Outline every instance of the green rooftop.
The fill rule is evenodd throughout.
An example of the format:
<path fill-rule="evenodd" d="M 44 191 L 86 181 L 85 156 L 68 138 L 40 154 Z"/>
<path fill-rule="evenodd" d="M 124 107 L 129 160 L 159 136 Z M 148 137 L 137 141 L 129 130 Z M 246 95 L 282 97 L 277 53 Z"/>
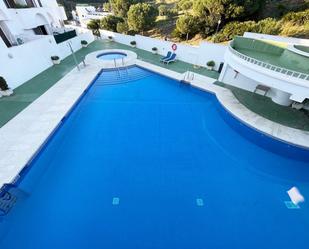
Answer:
<path fill-rule="evenodd" d="M 241 53 L 245 55 L 256 59 L 276 66 L 285 68 L 291 70 L 307 74 L 309 74 L 309 58 L 295 53 L 281 46 L 269 43 L 265 41 L 242 37 L 235 37 L 232 45 L 234 49 Z"/>
<path fill-rule="evenodd" d="M 295 48 L 304 52 L 309 53 L 309 46 L 295 45 L 294 46 Z"/>

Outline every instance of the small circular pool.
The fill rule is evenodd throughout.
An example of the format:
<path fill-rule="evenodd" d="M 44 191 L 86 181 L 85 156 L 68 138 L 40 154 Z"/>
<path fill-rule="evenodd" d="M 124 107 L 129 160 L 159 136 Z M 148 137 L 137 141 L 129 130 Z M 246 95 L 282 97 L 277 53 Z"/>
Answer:
<path fill-rule="evenodd" d="M 127 55 L 125 53 L 117 52 L 105 52 L 107 53 L 102 53 L 98 55 L 97 54 L 97 58 L 104 60 L 108 60 L 121 59 L 126 57 Z"/>

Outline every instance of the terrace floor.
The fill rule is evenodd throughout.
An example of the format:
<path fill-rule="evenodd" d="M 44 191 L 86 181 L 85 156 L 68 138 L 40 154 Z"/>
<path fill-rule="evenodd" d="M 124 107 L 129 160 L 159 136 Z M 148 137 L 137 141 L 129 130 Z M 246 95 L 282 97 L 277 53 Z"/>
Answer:
<path fill-rule="evenodd" d="M 288 69 L 299 72 L 309 74 L 309 69 L 305 71 L 302 67 L 298 66 L 298 62 L 292 59 L 288 60 L 287 59 L 283 60 L 280 56 L 268 53 L 265 53 L 248 49 L 244 49 L 238 48 L 237 51 L 243 54 L 256 59 L 270 64 Z M 308 63 L 309 59 L 304 59 L 304 63 Z"/>
<path fill-rule="evenodd" d="M 72 56 L 69 56 L 62 61 L 60 65 L 56 65 L 49 68 L 25 83 L 14 90 L 15 95 L 8 97 L 4 97 L 0 99 L 0 127 L 1 127 L 25 108 L 46 91 L 75 67 L 75 64 Z M 248 108 L 266 118 L 278 123 L 291 127 L 303 130 L 309 130 L 309 113 L 304 111 L 298 111 L 288 107 L 283 107 L 274 103 L 269 99 L 256 94 L 226 85 L 219 82 L 217 84 L 232 90 L 237 99 Z M 81 62 L 84 57 L 89 53 L 97 50 L 106 49 L 126 49 L 131 50 L 137 53 L 139 59 L 177 72 L 182 73 L 189 70 L 203 75 L 217 79 L 219 75 L 217 72 L 211 71 L 204 68 L 194 68 L 193 65 L 180 61 L 167 65 L 165 65 L 159 62 L 161 55 L 154 55 L 149 52 L 114 42 L 102 41 L 95 41 L 86 48 L 80 50 L 75 53 L 78 62 Z"/>
<path fill-rule="evenodd" d="M 254 112 L 265 118 L 281 124 L 286 126 L 302 130 L 309 131 L 309 111 L 303 110 L 297 110 L 290 107 L 282 106 L 275 103 L 269 98 L 241 89 L 217 81 L 215 84 L 222 86 L 231 90 L 234 95 L 238 100 L 241 103 L 249 109 Z"/>

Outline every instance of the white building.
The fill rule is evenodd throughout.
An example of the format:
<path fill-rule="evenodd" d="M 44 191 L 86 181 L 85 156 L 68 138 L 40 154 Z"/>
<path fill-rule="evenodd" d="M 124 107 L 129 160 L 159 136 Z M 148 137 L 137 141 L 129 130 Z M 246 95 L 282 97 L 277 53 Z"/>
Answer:
<path fill-rule="evenodd" d="M 63 7 L 58 6 L 56 0 L 0 0 L 0 76 L 4 77 L 11 88 L 15 88 L 52 65 L 51 56 L 56 55 L 63 58 L 69 55 L 70 51 L 67 45 L 63 41 L 68 40 L 72 40 L 74 49 L 76 50 L 81 48 L 80 40 L 82 39 L 75 31 L 64 27 L 64 22 L 67 18 Z M 92 34 L 83 39 L 92 41 Z"/>
<path fill-rule="evenodd" d="M 86 28 L 89 21 L 93 19 L 101 19 L 107 16 L 112 14 L 111 12 L 99 11 L 98 12 L 94 6 L 82 5 L 77 5 L 76 7 L 76 11 L 72 11 L 73 19 L 79 22 L 82 27 Z"/>
<path fill-rule="evenodd" d="M 261 34 L 248 33 L 243 37 L 236 37 L 229 45 L 225 53 L 225 63 L 219 79 L 222 82 L 253 92 L 259 92 L 269 97 L 275 102 L 279 104 L 288 106 L 294 101 L 300 103 L 309 98 L 309 40 L 292 38 L 286 38 Z"/>

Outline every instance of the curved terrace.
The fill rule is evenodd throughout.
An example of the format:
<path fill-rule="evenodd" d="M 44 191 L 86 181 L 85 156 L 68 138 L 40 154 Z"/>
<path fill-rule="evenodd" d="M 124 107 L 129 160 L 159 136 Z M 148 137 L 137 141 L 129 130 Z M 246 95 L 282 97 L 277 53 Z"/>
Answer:
<path fill-rule="evenodd" d="M 241 37 L 235 37 L 231 47 L 240 53 L 260 61 L 271 64 L 275 66 L 302 73 L 309 74 L 309 58 L 295 53 L 291 51 L 286 48 L 263 41 L 249 38 Z"/>

